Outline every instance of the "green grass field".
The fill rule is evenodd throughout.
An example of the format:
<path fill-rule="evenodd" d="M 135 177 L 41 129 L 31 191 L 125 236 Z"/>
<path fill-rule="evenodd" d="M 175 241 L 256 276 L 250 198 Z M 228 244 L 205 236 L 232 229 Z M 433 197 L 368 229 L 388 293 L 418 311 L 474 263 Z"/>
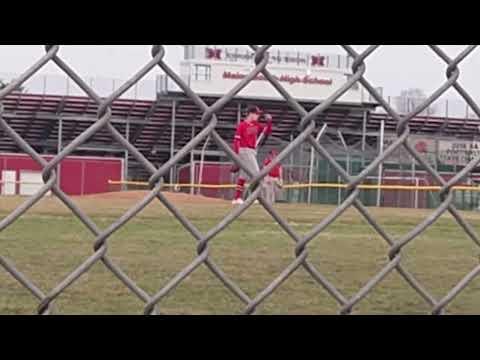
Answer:
<path fill-rule="evenodd" d="M 11 260 L 46 293 L 92 254 L 93 237 L 65 206 L 51 197 L 42 201 L 18 221 L 0 234 L 0 255 Z M 109 256 L 149 294 L 155 293 L 196 257 L 196 242 L 168 212 L 157 200 L 109 240 Z M 256 205 L 211 242 L 211 257 L 252 298 L 267 286 L 294 258 L 294 243 L 262 208 Z M 388 246 L 352 208 L 310 244 L 309 259 L 346 297 L 351 297 L 387 263 Z M 478 264 L 480 251 L 448 214 L 404 250 L 403 263 L 437 299 L 442 297 L 468 272 Z M 101 262 L 58 297 L 56 307 L 61 314 L 142 314 L 144 304 L 107 270 Z M 245 307 L 203 265 L 159 304 L 159 310 L 165 314 L 240 314 Z M 337 314 L 340 306 L 301 268 L 258 308 L 257 314 Z M 430 306 L 394 271 L 366 298 L 354 310 L 353 314 L 430 314 Z M 76 198 L 76 202 L 103 230 L 139 199 L 139 193 L 116 196 Z M 38 301 L 0 267 L 0 314 L 35 314 Z M 202 231 L 206 231 L 217 223 L 232 207 L 229 203 L 178 198 L 176 204 Z M 428 215 L 429 211 L 390 209 L 370 209 L 372 213 L 387 232 L 396 237 L 406 233 Z M 304 234 L 331 211 L 332 207 L 281 204 L 277 208 L 298 233 Z M 448 314 L 480 314 L 480 283 L 477 278 L 447 309 Z M 24 200 L 19 198 L 0 198 L 0 217 L 4 217 Z M 467 220 L 480 232 L 480 214 L 464 213 Z"/>

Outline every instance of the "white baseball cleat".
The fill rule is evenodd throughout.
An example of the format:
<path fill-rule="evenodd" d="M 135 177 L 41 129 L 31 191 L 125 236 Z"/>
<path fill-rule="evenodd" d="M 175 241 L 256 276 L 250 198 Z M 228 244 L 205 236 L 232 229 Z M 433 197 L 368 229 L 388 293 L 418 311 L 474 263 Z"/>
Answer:
<path fill-rule="evenodd" d="M 245 202 L 241 199 L 236 199 L 232 201 L 232 204 L 235 205 L 243 205 L 244 203 Z"/>

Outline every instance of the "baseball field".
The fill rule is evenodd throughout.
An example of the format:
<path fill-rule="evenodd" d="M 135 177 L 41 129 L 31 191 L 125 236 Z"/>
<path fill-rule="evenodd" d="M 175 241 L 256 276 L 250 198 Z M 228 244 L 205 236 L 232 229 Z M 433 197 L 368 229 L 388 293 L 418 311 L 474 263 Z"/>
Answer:
<path fill-rule="evenodd" d="M 0 234 L 0 255 L 12 262 L 46 294 L 93 253 L 94 237 L 74 215 L 59 201 L 53 197 L 44 199 L 20 219 Z M 142 288 L 152 296 L 196 257 L 196 241 L 157 200 L 109 239 L 108 255 Z M 246 294 L 253 298 L 274 280 L 294 259 L 294 243 L 260 205 L 255 205 L 210 243 L 211 257 Z M 349 299 L 387 263 L 388 246 L 355 210 L 351 209 L 309 244 L 309 260 Z M 437 300 L 441 298 L 479 263 L 480 250 L 449 215 L 445 215 L 433 226 L 407 246 L 403 253 L 402 263 Z M 144 304 L 100 262 L 61 294 L 56 302 L 57 312 L 63 314 L 143 314 Z M 201 266 L 164 299 L 157 308 L 164 314 L 240 314 L 245 307 L 205 266 Z M 337 314 L 341 306 L 302 268 L 300 268 L 258 308 L 257 314 Z M 430 314 L 430 306 L 394 271 L 354 308 L 353 314 Z M 124 192 L 73 199 L 81 209 L 103 230 L 144 196 L 144 192 Z M 170 193 L 167 197 L 204 233 L 217 224 L 232 208 L 231 204 L 223 201 Z M 35 314 L 39 302 L 0 266 L 0 314 Z M 380 209 L 370 208 L 371 212 L 383 228 L 397 239 L 429 215 L 430 210 Z M 279 204 L 276 208 L 298 234 L 304 234 L 331 212 L 334 207 Z M 480 307 L 480 280 L 476 279 L 447 307 L 447 314 L 478 314 Z M 0 198 L 0 218 L 4 217 L 25 199 Z M 476 230 L 480 233 L 480 213 L 463 213 Z"/>

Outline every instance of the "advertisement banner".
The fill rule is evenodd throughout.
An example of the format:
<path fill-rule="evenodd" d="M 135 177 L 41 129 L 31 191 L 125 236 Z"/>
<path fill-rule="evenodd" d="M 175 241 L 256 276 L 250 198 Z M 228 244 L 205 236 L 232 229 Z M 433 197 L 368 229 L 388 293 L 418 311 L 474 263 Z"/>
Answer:
<path fill-rule="evenodd" d="M 480 156 L 480 142 L 472 141 L 464 141 L 460 140 L 456 141 L 451 141 L 439 140 L 439 151 L 438 158 L 440 163 L 447 165 L 453 165 L 464 166 L 474 159 Z"/>

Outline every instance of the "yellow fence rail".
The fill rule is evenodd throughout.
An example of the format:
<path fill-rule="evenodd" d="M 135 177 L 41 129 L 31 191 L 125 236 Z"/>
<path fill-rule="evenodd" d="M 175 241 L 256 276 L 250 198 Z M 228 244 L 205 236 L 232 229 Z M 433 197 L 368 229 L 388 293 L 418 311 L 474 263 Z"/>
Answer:
<path fill-rule="evenodd" d="M 441 186 L 415 186 L 393 185 L 359 185 L 358 188 L 364 190 L 383 190 L 418 191 L 441 191 Z M 232 189 L 236 188 L 236 184 L 189 184 L 185 183 L 181 184 L 167 184 L 167 183 L 162 186 L 168 188 L 174 188 L 179 189 L 184 188 L 217 189 Z M 347 185 L 334 183 L 317 183 L 315 184 L 292 184 L 284 185 L 282 189 L 306 189 L 310 188 L 327 189 L 343 189 L 347 188 Z M 148 187 L 148 182 L 120 181 L 109 181 L 109 185 L 120 185 L 143 186 Z M 480 192 L 480 186 L 457 186 L 452 189 L 458 191 L 467 191 Z"/>

